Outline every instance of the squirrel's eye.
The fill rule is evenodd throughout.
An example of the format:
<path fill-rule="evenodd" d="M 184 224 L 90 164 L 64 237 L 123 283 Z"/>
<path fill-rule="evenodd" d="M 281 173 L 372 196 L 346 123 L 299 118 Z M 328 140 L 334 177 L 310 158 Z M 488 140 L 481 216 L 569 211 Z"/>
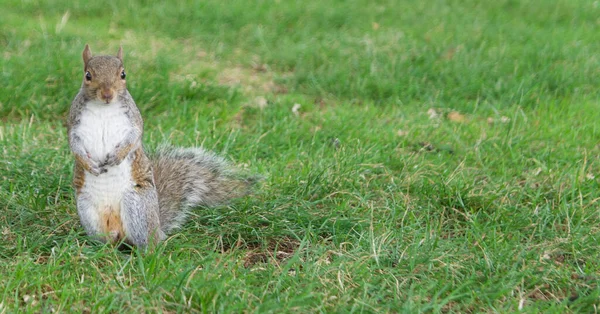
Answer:
<path fill-rule="evenodd" d="M 85 78 L 87 81 L 91 81 L 92 79 L 91 73 L 88 71 L 87 70 L 85 74 Z"/>
<path fill-rule="evenodd" d="M 126 78 L 126 74 L 124 70 L 121 72 L 121 79 L 125 79 Z"/>

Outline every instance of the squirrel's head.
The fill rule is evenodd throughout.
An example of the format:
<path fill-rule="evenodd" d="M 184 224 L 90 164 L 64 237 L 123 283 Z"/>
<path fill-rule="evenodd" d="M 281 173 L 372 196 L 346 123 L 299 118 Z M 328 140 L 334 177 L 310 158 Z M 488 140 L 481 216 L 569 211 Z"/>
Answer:
<path fill-rule="evenodd" d="M 109 104 L 115 100 L 118 95 L 126 91 L 126 76 L 123 65 L 123 52 L 121 46 L 116 56 L 97 56 L 93 57 L 89 47 L 86 43 L 83 53 L 84 68 L 83 87 L 86 92 L 86 96 L 90 99 L 94 99 Z"/>

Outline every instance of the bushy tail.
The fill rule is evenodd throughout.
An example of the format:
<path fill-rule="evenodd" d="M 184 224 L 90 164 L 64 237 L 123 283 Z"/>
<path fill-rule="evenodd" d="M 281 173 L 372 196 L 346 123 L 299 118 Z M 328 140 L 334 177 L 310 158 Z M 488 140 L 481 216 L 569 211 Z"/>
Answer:
<path fill-rule="evenodd" d="M 199 206 L 213 206 L 226 203 L 231 199 L 246 195 L 256 180 L 252 178 L 243 178 L 234 172 L 226 161 L 215 154 L 200 148 L 177 148 L 164 146 L 157 149 L 150 157 L 152 161 L 154 178 L 158 194 L 161 230 L 167 234 L 179 227 L 184 223 L 190 209 Z"/>

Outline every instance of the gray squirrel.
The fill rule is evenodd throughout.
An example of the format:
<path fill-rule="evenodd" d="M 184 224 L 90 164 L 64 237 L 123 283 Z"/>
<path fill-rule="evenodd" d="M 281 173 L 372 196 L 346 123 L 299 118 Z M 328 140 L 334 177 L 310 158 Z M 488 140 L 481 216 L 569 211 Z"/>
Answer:
<path fill-rule="evenodd" d="M 80 220 L 87 234 L 104 242 L 123 243 L 138 247 L 145 248 L 165 239 L 167 235 L 183 224 L 190 209 L 197 206 L 212 206 L 225 203 L 230 199 L 247 194 L 254 180 L 246 179 L 235 173 L 224 159 L 200 148 L 175 148 L 167 146 L 160 147 L 154 154 L 148 156 L 142 146 L 143 122 L 140 112 L 126 87 L 126 74 L 123 64 L 123 52 L 121 47 L 116 56 L 93 56 L 87 44 L 83 50 L 84 72 L 83 83 L 71 106 L 67 124 L 67 129 L 70 148 L 75 158 L 73 183 L 75 188 L 77 209 Z"/>

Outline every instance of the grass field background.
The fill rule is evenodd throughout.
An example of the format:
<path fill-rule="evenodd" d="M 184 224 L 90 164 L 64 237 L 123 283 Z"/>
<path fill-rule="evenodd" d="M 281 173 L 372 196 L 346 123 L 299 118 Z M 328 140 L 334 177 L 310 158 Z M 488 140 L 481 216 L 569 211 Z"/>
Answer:
<path fill-rule="evenodd" d="M 3 1 L 0 28 L 0 313 L 25 312 L 401 312 L 514 312 L 539 313 L 595 312 L 600 301 L 599 164 L 600 4 L 592 0 L 408 1 L 177 1 L 176 5 L 154 1 L 9 1 Z M 145 119 L 145 145 L 150 149 L 165 141 L 180 146 L 203 146 L 218 152 L 247 172 L 265 177 L 255 194 L 222 208 L 197 208 L 188 224 L 152 253 L 127 255 L 88 240 L 78 221 L 71 183 L 73 161 L 66 142 L 65 116 L 83 78 L 81 52 L 87 42 L 95 54 L 114 54 L 123 45 L 129 88 Z"/>

